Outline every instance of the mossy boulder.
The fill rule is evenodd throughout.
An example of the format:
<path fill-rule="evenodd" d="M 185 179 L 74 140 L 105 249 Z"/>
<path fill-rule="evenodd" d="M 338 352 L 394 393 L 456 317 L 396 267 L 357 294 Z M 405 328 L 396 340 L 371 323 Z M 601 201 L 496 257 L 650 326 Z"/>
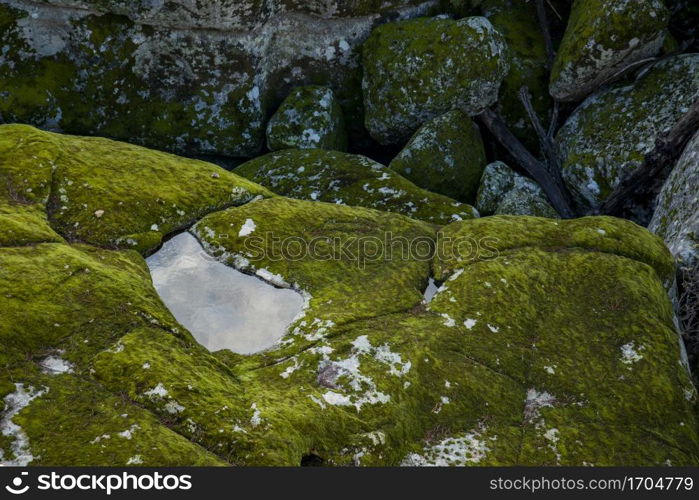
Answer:
<path fill-rule="evenodd" d="M 452 221 L 479 216 L 473 207 L 442 195 L 430 192 L 417 186 L 394 171 L 364 156 L 324 150 L 286 150 L 269 154 L 250 161 L 240 166 L 235 173 L 267 187 L 278 194 L 298 199 L 321 201 L 344 205 L 367 207 L 397 213 L 436 224 L 445 224 Z"/>
<path fill-rule="evenodd" d="M 76 137 L 44 132 L 26 125 L 1 125 L 0 130 L 0 175 L 5 181 L 0 188 L 0 200 L 5 200 L 0 213 L 12 210 L 25 219 L 33 217 L 37 232 L 35 241 L 55 241 L 54 229 L 66 239 L 102 246 L 135 248 L 143 253 L 157 247 L 163 235 L 188 226 L 209 212 L 248 201 L 256 196 L 272 196 L 266 189 L 214 165 L 101 138 Z M 16 226 L 8 231 L 27 231 L 29 227 L 8 221 Z M 20 238 L 17 234 L 13 236 L 8 232 L 6 238 Z M 47 227 L 47 220 L 53 229 Z"/>
<path fill-rule="evenodd" d="M 408 143 L 391 162 L 389 167 L 422 188 L 468 203 L 474 203 L 480 177 L 486 164 L 485 150 L 479 128 L 469 117 L 459 110 L 454 110 L 424 124 L 413 136 Z"/>
<path fill-rule="evenodd" d="M 193 9 L 190 1 L 178 0 L 161 3 L 122 0 L 91 2 L 64 0 L 45 2 L 14 0 L 0 4 L 0 123 L 29 123 L 40 128 L 74 134 L 104 136 L 186 155 L 218 155 L 251 157 L 260 153 L 264 145 L 266 120 L 291 89 L 300 85 L 317 84 L 332 87 L 341 103 L 354 138 L 365 136 L 361 95 L 360 47 L 374 26 L 397 16 L 408 18 L 425 14 L 432 1 L 402 0 L 387 2 L 365 1 L 339 5 L 325 2 L 205 0 Z"/>
<path fill-rule="evenodd" d="M 291 148 L 306 149 L 312 149 L 316 148 L 343 151 L 347 150 L 347 134 L 345 128 L 343 112 L 331 89 L 318 86 L 304 86 L 292 91 L 269 121 L 267 128 L 267 146 L 272 151 Z"/>
<path fill-rule="evenodd" d="M 556 140 L 562 164 L 562 174 L 567 185 L 582 207 L 596 208 L 611 194 L 622 178 L 643 164 L 645 157 L 655 149 L 657 139 L 681 120 L 699 96 L 699 54 L 684 54 L 660 61 L 638 76 L 634 81 L 620 84 L 592 95 L 579 106 L 559 131 Z"/>
<path fill-rule="evenodd" d="M 657 207 L 650 224 L 649 229 L 663 238 L 674 256 L 678 259 L 682 267 L 690 268 L 699 264 L 699 198 L 696 193 L 699 188 L 699 132 L 689 142 L 677 164 L 672 171 L 663 188 L 657 201 Z"/>
<path fill-rule="evenodd" d="M 575 0 L 566 31 L 557 53 L 550 79 L 550 94 L 560 101 L 579 101 L 602 85 L 620 77 L 627 68 L 640 61 L 656 55 L 662 49 L 668 26 L 669 13 L 661 0 Z"/>
<path fill-rule="evenodd" d="M 460 109 L 470 115 L 477 115 L 497 100 L 499 88 L 508 70 L 504 40 L 487 19 L 480 17 L 469 17 L 457 21 L 441 18 L 424 18 L 385 24 L 375 29 L 363 46 L 365 124 L 372 137 L 382 144 L 396 144 L 406 141 L 425 122 L 454 109 Z"/>
<path fill-rule="evenodd" d="M 276 348 L 251 356 L 206 352 L 163 306 L 153 288 L 144 261 L 138 253 L 56 243 L 0 248 L 0 335 L 3 339 L 1 393 L 14 432 L 0 440 L 3 463 L 42 465 L 298 465 L 309 456 L 328 465 L 582 465 L 689 465 L 697 461 L 696 393 L 683 366 L 671 308 L 662 284 L 673 275 L 673 261 L 660 239 L 631 223 L 609 218 L 558 221 L 521 217 L 496 217 L 449 224 L 437 234 L 431 225 L 399 215 L 363 208 L 274 197 L 208 215 L 191 229 L 213 257 L 279 286 L 293 286 L 307 297 L 307 307 Z M 427 308 L 422 302 L 429 275 L 444 283 Z M 461 253 L 464 240 L 486 243 L 485 253 Z M 240 227 L 253 220 L 256 230 L 241 236 Z"/>
<path fill-rule="evenodd" d="M 486 167 L 482 177 L 476 203 L 476 207 L 481 215 L 526 215 L 553 218 L 558 218 L 559 216 L 538 184 L 514 171 L 504 163 L 499 161 L 490 164 Z"/>
<path fill-rule="evenodd" d="M 521 217 L 490 217 L 447 226 L 438 235 L 444 243 L 443 256 L 435 262 L 435 278 L 445 282 L 428 307 L 440 315 L 462 335 L 463 355 L 513 382 L 520 392 L 520 407 L 516 445 L 520 464 L 600 465 L 646 463 L 677 465 L 697 460 L 696 393 L 686 366 L 680 362 L 681 352 L 672 309 L 663 284 L 673 276 L 673 261 L 660 239 L 632 223 L 612 218 L 591 218 L 569 221 L 558 221 Z M 492 430 L 489 418 L 484 418 L 480 432 L 474 435 L 491 450 L 508 447 L 499 437 L 505 433 L 499 428 Z M 490 241 L 478 251 L 457 251 L 460 237 L 472 241 Z M 650 434 L 658 439 L 644 439 L 647 446 L 637 447 L 634 442 Z M 426 447 L 422 457 L 430 461 L 431 448 Z"/>

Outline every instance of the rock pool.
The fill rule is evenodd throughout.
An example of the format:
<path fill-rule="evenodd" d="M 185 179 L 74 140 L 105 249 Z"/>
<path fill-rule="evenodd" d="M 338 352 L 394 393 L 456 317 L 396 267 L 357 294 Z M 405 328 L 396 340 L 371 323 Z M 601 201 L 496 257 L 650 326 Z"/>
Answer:
<path fill-rule="evenodd" d="M 211 351 L 226 349 L 243 354 L 251 354 L 272 347 L 284 334 L 288 326 L 303 308 L 303 297 L 293 290 L 276 288 L 258 278 L 244 274 L 217 261 L 206 253 L 194 236 L 188 233 L 182 233 L 167 241 L 160 250 L 147 259 L 154 285 L 162 300 L 180 323 L 188 329 L 201 344 Z"/>

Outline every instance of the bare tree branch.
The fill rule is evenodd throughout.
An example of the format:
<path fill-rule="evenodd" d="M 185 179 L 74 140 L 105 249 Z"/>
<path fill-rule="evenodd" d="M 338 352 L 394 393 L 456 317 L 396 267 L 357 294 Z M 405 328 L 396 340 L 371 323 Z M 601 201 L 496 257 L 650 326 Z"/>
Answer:
<path fill-rule="evenodd" d="M 603 214 L 613 215 L 617 214 L 622 210 L 626 201 L 643 187 L 648 185 L 651 180 L 655 178 L 667 167 L 674 164 L 682 153 L 684 146 L 699 125 L 699 99 L 672 129 L 657 140 L 653 151 L 646 156 L 643 165 L 635 169 L 618 184 L 612 193 L 598 209 L 591 212 L 592 215 Z"/>
<path fill-rule="evenodd" d="M 529 89 L 524 85 L 519 92 L 519 98 L 529 117 L 531 123 L 539 140 L 541 150 L 547 161 L 547 165 L 550 172 L 560 172 L 560 163 L 553 137 L 550 131 L 545 131 L 542 123 L 532 104 Z"/>
<path fill-rule="evenodd" d="M 510 153 L 524 170 L 539 184 L 546 194 L 554 207 L 563 218 L 572 218 L 576 216 L 570 195 L 560 175 L 560 171 L 552 171 L 543 163 L 534 157 L 527 149 L 512 133 L 499 115 L 487 108 L 480 116 L 483 123 L 496 138 Z"/>

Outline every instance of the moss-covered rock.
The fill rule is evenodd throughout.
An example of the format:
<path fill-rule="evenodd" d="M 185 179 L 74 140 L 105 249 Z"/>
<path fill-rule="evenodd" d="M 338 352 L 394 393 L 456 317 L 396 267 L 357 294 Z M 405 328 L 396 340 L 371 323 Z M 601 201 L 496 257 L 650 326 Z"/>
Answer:
<path fill-rule="evenodd" d="M 317 148 L 341 151 L 347 151 L 347 134 L 345 128 L 343 112 L 331 89 L 318 86 L 306 86 L 295 89 L 285 100 L 270 120 L 267 127 L 267 146 L 272 151 L 290 148 L 307 149 L 313 149 Z"/>
<path fill-rule="evenodd" d="M 479 128 L 469 117 L 459 110 L 454 110 L 424 124 L 413 136 L 408 143 L 392 161 L 389 167 L 422 188 L 468 203 L 474 203 L 479 181 L 486 163 L 485 151 Z"/>
<path fill-rule="evenodd" d="M 440 18 L 423 18 L 386 24 L 375 29 L 363 47 L 365 122 L 371 136 L 382 144 L 396 144 L 405 141 L 425 122 L 454 109 L 459 109 L 471 115 L 476 115 L 496 101 L 500 85 L 508 70 L 504 40 L 486 18 L 471 17 L 456 21 Z"/>
<path fill-rule="evenodd" d="M 555 221 L 522 217 L 496 217 L 450 224 L 437 235 L 429 224 L 381 211 L 273 197 L 210 214 L 191 229 L 214 257 L 279 286 L 294 286 L 307 296 L 307 307 L 275 349 L 250 356 L 208 352 L 171 318 L 153 290 L 146 266 L 138 253 L 56 243 L 0 248 L 0 332 L 3 347 L 0 393 L 5 403 L 2 423 L 13 430 L 0 441 L 3 463 L 42 465 L 298 465 L 309 456 L 328 465 L 438 464 L 443 465 L 608 465 L 693 464 L 697 459 L 696 393 L 682 364 L 669 301 L 661 283 L 673 276 L 673 261 L 660 239 L 634 224 L 610 218 Z M 430 273 L 444 283 L 427 308 L 421 301 Z M 488 245 L 475 253 L 454 252 L 464 240 Z M 256 224 L 253 233 L 239 233 L 250 219 Z"/>
<path fill-rule="evenodd" d="M 683 267 L 689 268 L 699 264 L 699 198 L 696 193 L 699 186 L 699 132 L 689 142 L 684 152 L 666 182 L 657 201 L 657 207 L 650 224 L 649 229 L 663 238 L 674 256 L 678 259 Z"/>
<path fill-rule="evenodd" d="M 261 184 L 281 195 L 299 199 L 330 202 L 336 204 L 365 207 L 403 214 L 413 218 L 439 224 L 478 216 L 477 212 L 470 206 L 420 188 L 394 171 L 366 157 L 338 152 L 319 150 L 286 150 L 269 154 L 250 161 L 236 169 L 235 173 Z"/>
<path fill-rule="evenodd" d="M 699 96 L 699 54 L 684 54 L 660 61 L 638 76 L 634 81 L 603 90 L 587 98 L 561 128 L 556 138 L 560 157 L 563 165 L 562 173 L 567 186 L 583 207 L 596 207 L 609 196 L 624 177 L 643 163 L 645 156 L 654 150 L 657 139 L 682 119 Z"/>
<path fill-rule="evenodd" d="M 610 218 L 590 218 L 571 221 L 555 221 L 533 218 L 493 217 L 449 225 L 439 235 L 445 247 L 435 265 L 437 279 L 446 281 L 428 307 L 463 334 L 464 355 L 521 386 L 520 431 L 517 437 L 518 463 L 578 464 L 599 465 L 646 463 L 667 464 L 690 463 L 697 455 L 696 417 L 692 413 L 696 405 L 696 394 L 686 366 L 679 362 L 681 354 L 671 306 L 662 283 L 672 276 L 672 259 L 660 240 L 632 223 Z M 448 251 L 459 238 L 489 243 L 478 251 Z M 640 448 L 633 443 L 644 435 L 646 446 Z M 502 446 L 498 438 L 491 447 Z"/>
<path fill-rule="evenodd" d="M 41 131 L 25 125 L 2 125 L 0 129 L 0 175 L 5 181 L 0 191 L 13 211 L 23 210 L 25 219 L 33 214 L 37 224 L 43 225 L 36 237 L 40 241 L 52 240 L 45 223 L 45 216 L 41 212 L 47 210 L 51 226 L 67 239 L 103 246 L 134 248 L 144 253 L 158 246 L 163 235 L 188 226 L 209 212 L 248 201 L 258 195 L 271 196 L 266 189 L 214 165 L 105 139 L 67 136 Z M 15 232 L 28 230 L 29 226 L 7 228 Z M 7 234 L 7 238 L 20 238 Z"/>
<path fill-rule="evenodd" d="M 49 3 L 29 0 L 13 0 L 0 6 L 0 122 L 19 122 L 73 134 L 105 136 L 192 156 L 206 154 L 250 157 L 259 154 L 264 144 L 265 120 L 294 86 L 316 84 L 332 87 L 343 107 L 354 136 L 361 137 L 363 129 L 359 48 L 375 25 L 396 17 L 422 16 L 434 2 L 413 0 L 344 2 L 327 2 L 207 0 L 199 2 L 194 9 L 189 1 L 148 2 L 55 0 Z"/>
<path fill-rule="evenodd" d="M 635 63 L 660 53 L 667 31 L 669 12 L 660 0 L 575 0 L 565 35 L 559 48 L 551 74 L 550 89 L 552 97 L 564 101 L 577 101 L 587 96 L 603 84 L 621 76 L 626 69 Z"/>
<path fill-rule="evenodd" d="M 526 215 L 553 218 L 558 218 L 559 216 L 555 209 L 551 206 L 545 194 L 537 183 L 515 172 L 502 162 L 493 162 L 486 167 L 481 180 L 476 203 L 476 207 L 482 215 Z"/>

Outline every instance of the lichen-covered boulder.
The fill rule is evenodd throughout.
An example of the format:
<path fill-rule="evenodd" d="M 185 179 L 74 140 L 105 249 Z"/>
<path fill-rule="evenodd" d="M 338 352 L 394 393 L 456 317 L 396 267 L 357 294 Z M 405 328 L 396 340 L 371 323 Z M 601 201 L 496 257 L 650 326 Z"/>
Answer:
<path fill-rule="evenodd" d="M 508 70 L 508 62 L 505 56 L 505 41 L 488 20 L 482 17 L 469 17 L 457 21 L 441 18 L 423 18 L 386 24 L 375 29 L 363 46 L 365 124 L 372 137 L 382 144 L 394 144 L 404 142 L 425 122 L 454 109 L 459 109 L 471 115 L 477 115 L 496 101 L 500 85 Z"/>
<path fill-rule="evenodd" d="M 64 243 L 26 243 L 22 245 L 0 248 L 0 303 L 3 313 L 0 323 L 0 365 L 4 373 L 0 378 L 0 399 L 4 399 L 3 431 L 0 441 L 0 462 L 4 465 L 93 465 L 184 464 L 223 465 L 225 461 L 166 427 L 151 413 L 125 400 L 119 391 L 109 392 L 93 378 L 90 369 L 90 360 L 102 350 L 111 348 L 123 335 L 138 327 L 148 327 L 179 338 L 183 344 L 194 343 L 192 337 L 177 324 L 152 288 L 150 276 L 143 260 L 135 251 L 115 252 L 82 245 L 71 246 Z"/>
<path fill-rule="evenodd" d="M 105 136 L 179 153 L 253 157 L 263 149 L 266 119 L 293 87 L 309 84 L 331 86 L 341 103 L 354 137 L 366 135 L 363 131 L 360 48 L 374 26 L 389 19 L 417 17 L 433 6 L 433 1 L 401 0 L 377 3 L 372 0 L 353 2 L 327 2 L 202 0 L 194 8 L 189 0 L 154 2 L 59 0 L 37 2 L 30 0 L 8 0 L 0 3 L 0 123 L 29 123 L 42 128 L 74 134 Z"/>
<path fill-rule="evenodd" d="M 191 229 L 213 257 L 279 286 L 294 287 L 306 296 L 307 306 L 277 347 L 251 356 L 205 351 L 171 316 L 157 296 L 142 258 L 136 253 L 56 243 L 0 248 L 0 335 L 2 339 L 0 388 L 11 433 L 0 435 L 1 463 L 13 465 L 298 465 L 310 459 L 329 465 L 647 465 L 696 463 L 699 447 L 695 409 L 697 396 L 684 366 L 663 282 L 673 274 L 673 261 L 660 239 L 631 223 L 604 217 L 561 222 L 519 217 L 497 217 L 450 224 L 437 235 L 430 224 L 370 209 L 273 197 L 207 215 Z M 423 303 L 423 291 L 431 274 L 444 283 L 427 308 Z M 474 252 L 462 242 L 486 243 Z M 649 434 L 662 437 L 634 447 Z M 240 233 L 251 219 L 256 230 Z"/>
<path fill-rule="evenodd" d="M 533 127 L 519 96 L 520 89 L 525 85 L 529 90 L 533 107 L 543 124 L 548 124 L 553 103 L 548 88 L 549 76 L 546 46 L 537 16 L 535 2 L 524 2 L 520 0 L 486 0 L 481 3 L 482 13 L 503 36 L 506 42 L 510 71 L 503 81 L 498 101 L 496 105 L 498 112 L 515 136 L 532 150 L 539 147 Z"/>
<path fill-rule="evenodd" d="M 487 162 L 483 142 L 478 126 L 462 111 L 454 110 L 424 124 L 413 136 L 408 143 L 391 162 L 389 167 L 422 188 L 468 203 L 474 204 L 480 178 Z"/>
<path fill-rule="evenodd" d="M 398 213 L 436 224 L 445 224 L 453 221 L 479 216 L 473 207 L 442 195 L 430 192 L 417 186 L 394 171 L 364 156 L 324 150 L 286 150 L 268 154 L 245 163 L 234 171 L 238 174 L 262 185 L 281 195 L 299 199 L 328 202 L 343 205 L 358 206 Z"/>
<path fill-rule="evenodd" d="M 660 52 L 666 35 L 669 18 L 669 12 L 661 0 L 575 0 L 564 37 L 559 48 L 551 74 L 550 91 L 553 97 L 562 101 L 577 101 L 590 94 L 600 86 L 621 76 L 625 69 Z"/>
<path fill-rule="evenodd" d="M 229 206 L 244 203 L 257 196 L 272 196 L 270 192 L 264 188 L 214 165 L 101 138 L 77 137 L 45 132 L 26 125 L 1 125 L 0 130 L 0 175 L 5 180 L 0 186 L 0 226 L 4 229 L 2 239 L 14 240 L 32 238 L 36 241 L 56 241 L 59 232 L 65 239 L 109 247 L 133 248 L 145 253 L 157 247 L 164 235 L 188 226 L 209 212 Z M 19 214 L 25 220 L 32 219 L 31 226 L 17 223 Z M 34 236 L 18 234 L 29 231 L 30 226 L 36 228 Z M 13 217 L 2 216 L 12 210 Z"/>
<path fill-rule="evenodd" d="M 677 164 L 672 171 L 663 188 L 657 201 L 657 207 L 650 224 L 649 229 L 663 238 L 674 256 L 678 259 L 681 265 L 688 268 L 699 264 L 699 132 L 690 141 Z"/>
<path fill-rule="evenodd" d="M 481 215 L 526 215 L 551 218 L 559 218 L 558 214 L 549 202 L 545 194 L 538 184 L 514 171 L 504 163 L 499 161 L 489 164 L 485 169 L 481 181 L 476 202 L 476 207 Z"/>
<path fill-rule="evenodd" d="M 462 436 L 470 434 L 487 448 L 480 463 L 491 463 L 514 443 L 520 464 L 578 464 L 599 465 L 645 463 L 678 465 L 697 458 L 697 431 L 686 427 L 698 400 L 687 367 L 680 362 L 681 352 L 670 303 L 663 283 L 673 278 L 673 262 L 661 240 L 635 224 L 610 217 L 560 221 L 515 217 L 491 217 L 449 225 L 439 233 L 445 245 L 436 261 L 436 278 L 445 282 L 428 307 L 443 316 L 445 323 L 462 333 L 459 347 L 467 358 L 514 382 L 519 389 L 521 406 L 516 423 L 492 418 L 496 408 L 488 404 L 482 419 L 460 429 Z M 459 238 L 492 242 L 476 253 L 458 244 Z M 414 461 L 434 462 L 439 450 L 427 445 Z M 648 447 L 633 444 L 649 434 L 663 436 L 662 440 L 644 440 Z M 514 426 L 520 431 L 514 442 L 502 442 L 501 436 L 512 436 Z M 684 441 L 693 452 L 678 451 Z M 459 437 L 453 427 L 448 436 Z"/>
<path fill-rule="evenodd" d="M 586 99 L 570 117 L 558 133 L 556 140 L 562 164 L 562 174 L 568 188 L 583 207 L 596 208 L 608 197 L 623 178 L 643 163 L 646 155 L 654 151 L 658 139 L 682 119 L 699 97 L 699 54 L 684 54 L 660 61 L 629 83 L 619 84 L 612 88 L 600 91 Z"/>
<path fill-rule="evenodd" d="M 292 91 L 269 121 L 267 128 L 267 146 L 272 151 L 291 148 L 306 149 L 324 149 L 342 151 L 347 150 L 347 134 L 345 128 L 343 112 L 331 89 L 318 86 L 303 86 Z"/>

